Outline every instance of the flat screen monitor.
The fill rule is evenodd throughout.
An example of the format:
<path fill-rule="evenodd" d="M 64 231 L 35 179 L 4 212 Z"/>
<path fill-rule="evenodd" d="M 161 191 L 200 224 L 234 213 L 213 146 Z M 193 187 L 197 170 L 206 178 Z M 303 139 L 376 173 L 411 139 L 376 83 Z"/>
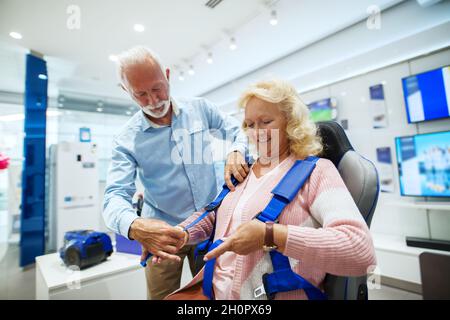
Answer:
<path fill-rule="evenodd" d="M 403 137 L 396 137 L 396 151 L 399 173 L 401 195 L 408 196 L 439 197 L 450 197 L 450 131 L 441 132 Z"/>
<path fill-rule="evenodd" d="M 328 98 L 324 99 L 310 103 L 308 106 L 310 113 L 311 118 L 314 122 L 335 120 L 337 117 L 337 110 L 336 108 L 337 104 L 335 98 Z"/>
<path fill-rule="evenodd" d="M 408 122 L 412 123 L 433 120 L 450 117 L 450 66 L 446 66 L 441 68 L 411 76 L 402 79 L 402 82 Z"/>

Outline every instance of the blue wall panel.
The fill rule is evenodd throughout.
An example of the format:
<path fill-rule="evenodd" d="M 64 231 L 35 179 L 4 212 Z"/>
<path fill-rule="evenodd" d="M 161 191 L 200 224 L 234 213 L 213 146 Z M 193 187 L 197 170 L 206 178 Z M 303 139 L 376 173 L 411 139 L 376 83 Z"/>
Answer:
<path fill-rule="evenodd" d="M 47 92 L 48 83 L 46 61 L 29 53 L 26 57 L 25 109 L 25 114 L 24 129 L 25 133 L 24 144 L 24 161 L 22 177 L 21 233 L 21 242 L 20 265 L 24 266 L 35 262 L 35 257 L 44 254 L 45 250 L 45 168 L 46 146 L 46 126 Z"/>

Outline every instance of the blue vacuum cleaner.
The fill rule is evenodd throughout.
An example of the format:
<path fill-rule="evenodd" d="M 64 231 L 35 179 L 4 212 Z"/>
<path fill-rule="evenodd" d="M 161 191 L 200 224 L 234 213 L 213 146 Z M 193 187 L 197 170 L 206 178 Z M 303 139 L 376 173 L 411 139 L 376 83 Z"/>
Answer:
<path fill-rule="evenodd" d="M 60 256 L 66 266 L 77 266 L 80 270 L 97 264 L 103 262 L 112 254 L 113 250 L 111 239 L 106 233 L 89 230 L 79 230 L 75 231 L 66 232 L 64 238 L 64 245 L 59 251 Z"/>

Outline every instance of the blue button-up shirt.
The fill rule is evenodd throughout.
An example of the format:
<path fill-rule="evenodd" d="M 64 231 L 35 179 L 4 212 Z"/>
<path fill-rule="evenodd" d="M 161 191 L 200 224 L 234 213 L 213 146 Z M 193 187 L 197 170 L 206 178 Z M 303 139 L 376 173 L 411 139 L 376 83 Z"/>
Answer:
<path fill-rule="evenodd" d="M 172 225 L 180 223 L 195 211 L 203 208 L 215 198 L 219 189 L 214 168 L 211 146 L 211 135 L 232 141 L 230 152 L 236 150 L 246 155 L 247 149 L 247 139 L 237 120 L 220 112 L 214 104 L 202 98 L 186 100 L 172 100 L 173 107 L 172 122 L 170 126 L 158 126 L 150 122 L 141 111 L 137 112 L 125 125 L 115 137 L 113 145 L 112 159 L 108 174 L 103 207 L 103 217 L 108 228 L 128 238 L 129 227 L 137 217 L 131 203 L 132 198 L 136 191 L 135 181 L 138 174 L 145 189 L 142 217 L 162 220 Z"/>

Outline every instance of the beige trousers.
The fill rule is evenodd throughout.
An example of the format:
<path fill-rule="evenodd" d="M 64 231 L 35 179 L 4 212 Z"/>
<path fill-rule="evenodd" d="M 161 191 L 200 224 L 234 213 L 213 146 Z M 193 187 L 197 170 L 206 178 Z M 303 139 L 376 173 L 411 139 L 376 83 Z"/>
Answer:
<path fill-rule="evenodd" d="M 181 257 L 181 262 L 177 262 L 166 260 L 159 264 L 153 265 L 150 259 L 148 263 L 145 271 L 147 283 L 147 298 L 150 300 L 161 300 L 171 293 L 180 288 L 181 279 L 184 260 L 187 256 L 189 263 L 190 269 L 193 276 L 195 275 L 195 267 L 194 254 L 195 246 L 185 246 L 176 254 Z"/>

